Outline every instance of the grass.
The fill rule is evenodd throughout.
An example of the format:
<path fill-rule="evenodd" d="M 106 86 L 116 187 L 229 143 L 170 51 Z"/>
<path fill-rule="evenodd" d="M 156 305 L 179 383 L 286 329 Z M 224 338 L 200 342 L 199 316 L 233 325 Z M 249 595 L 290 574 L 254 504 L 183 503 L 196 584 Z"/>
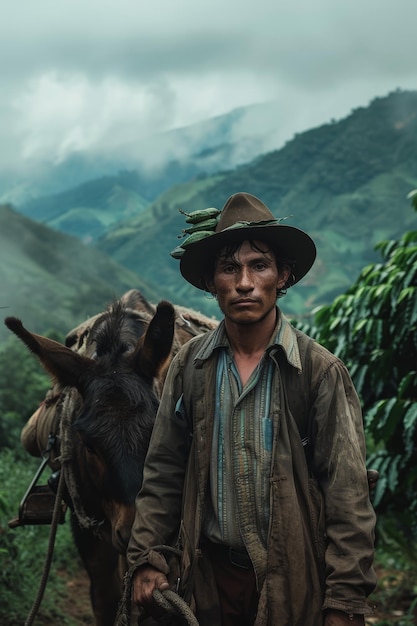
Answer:
<path fill-rule="evenodd" d="M 10 626 L 21 626 L 29 613 L 36 597 L 43 570 L 47 549 L 50 526 L 27 526 L 14 529 L 8 528 L 7 521 L 17 515 L 19 504 L 39 464 L 38 459 L 19 460 L 11 450 L 3 449 L 0 453 L 0 551 L 2 566 L 0 570 L 0 623 Z M 39 614 L 40 623 L 54 623 L 67 624 L 66 617 L 59 609 L 60 601 L 67 593 L 65 581 L 55 573 L 59 570 L 64 570 L 69 573 L 76 572 L 79 567 L 78 557 L 72 540 L 69 523 L 66 522 L 58 528 L 51 571 Z M 39 483 L 45 483 L 50 473 L 46 469 Z"/>

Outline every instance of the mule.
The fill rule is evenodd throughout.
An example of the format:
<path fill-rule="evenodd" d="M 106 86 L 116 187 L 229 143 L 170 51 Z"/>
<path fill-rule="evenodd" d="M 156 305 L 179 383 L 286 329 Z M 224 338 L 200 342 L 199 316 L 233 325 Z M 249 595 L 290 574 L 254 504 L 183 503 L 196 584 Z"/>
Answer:
<path fill-rule="evenodd" d="M 163 301 L 156 307 L 145 300 L 140 292 L 132 290 L 101 313 L 68 335 L 66 345 L 29 332 L 17 318 L 6 318 L 5 323 L 39 359 L 41 364 L 60 387 L 54 417 L 58 429 L 59 452 L 56 460 L 64 474 L 71 512 L 71 525 L 75 542 L 90 579 L 90 595 L 96 626 L 113 626 L 121 597 L 125 563 L 124 557 L 135 512 L 135 498 L 142 482 L 143 466 L 164 381 L 170 361 L 181 346 L 193 336 L 214 327 L 216 322 L 191 310 Z"/>

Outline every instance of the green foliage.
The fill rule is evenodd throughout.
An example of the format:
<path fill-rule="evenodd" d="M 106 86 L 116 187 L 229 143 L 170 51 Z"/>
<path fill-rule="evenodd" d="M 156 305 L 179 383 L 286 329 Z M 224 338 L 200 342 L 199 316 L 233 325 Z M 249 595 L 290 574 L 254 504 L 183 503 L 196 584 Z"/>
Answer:
<path fill-rule="evenodd" d="M 20 626 L 28 615 L 36 596 L 44 565 L 49 537 L 50 526 L 28 526 L 9 530 L 7 523 L 9 519 L 16 517 L 20 502 L 40 464 L 40 459 L 31 458 L 20 444 L 20 431 L 27 419 L 43 398 L 51 382 L 35 358 L 16 337 L 10 336 L 0 349 L 0 370 L 2 374 L 2 383 L 0 387 L 0 558 L 2 566 L 0 570 L 0 623 L 10 626 Z M 41 604 L 39 619 L 47 623 L 72 624 L 60 610 L 60 601 L 68 595 L 64 579 L 56 573 L 62 571 L 69 573 L 74 572 L 79 563 L 69 526 L 69 516 L 67 512 L 67 522 L 58 528 L 52 565 L 47 589 Z M 39 484 L 45 484 L 51 472 L 47 467 L 41 476 Z M 62 341 L 63 337 L 51 332 L 46 334 L 52 338 Z"/>
<path fill-rule="evenodd" d="M 378 523 L 378 532 L 381 538 L 381 545 L 376 554 L 376 565 L 379 579 L 377 589 L 371 598 L 376 607 L 378 615 L 383 617 L 376 622 L 376 626 L 406 626 L 416 624 L 417 614 L 417 582 L 416 578 L 417 566 L 417 546 L 409 541 L 408 534 L 403 528 L 399 527 L 397 519 L 389 516 L 383 516 Z"/>
<path fill-rule="evenodd" d="M 21 498 L 25 492 L 40 462 L 30 458 L 23 463 L 9 450 L 0 450 L 0 555 L 2 567 L 0 569 L 0 623 L 10 626 L 19 626 L 24 623 L 35 599 L 43 569 L 49 535 L 49 526 L 31 526 L 9 529 L 7 525 L 8 520 L 16 516 Z M 68 624 L 66 617 L 59 610 L 60 598 L 64 597 L 66 592 L 62 579 L 57 575 L 57 571 L 64 569 L 72 573 L 79 564 L 68 522 L 64 522 L 58 529 L 56 540 L 53 561 L 47 589 L 42 602 L 39 619 L 45 619 L 47 623 Z"/>
<path fill-rule="evenodd" d="M 50 384 L 50 379 L 33 356 L 24 345 L 12 335 L 4 344 L 0 351 L 0 370 L 2 374 L 2 383 L 0 387 L 0 449 L 8 447 L 13 449 L 18 446 L 21 428 L 43 398 Z"/>
<path fill-rule="evenodd" d="M 363 403 L 365 426 L 371 452 L 367 465 L 379 470 L 380 476 L 374 496 L 374 504 L 378 511 L 387 514 L 405 511 L 407 515 L 409 533 L 417 534 L 417 466 L 415 462 L 417 451 L 417 229 L 406 233 L 397 241 L 383 241 L 377 246 L 383 262 L 365 267 L 355 284 L 344 294 L 336 298 L 333 304 L 319 308 L 314 315 L 314 327 L 308 330 L 314 337 L 346 362 Z M 414 206 L 417 210 L 417 192 L 410 194 Z"/>

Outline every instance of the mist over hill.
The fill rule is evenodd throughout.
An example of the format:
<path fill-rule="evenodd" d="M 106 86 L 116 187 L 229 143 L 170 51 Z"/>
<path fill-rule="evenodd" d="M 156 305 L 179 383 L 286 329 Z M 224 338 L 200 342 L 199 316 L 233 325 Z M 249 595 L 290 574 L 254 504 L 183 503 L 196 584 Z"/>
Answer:
<path fill-rule="evenodd" d="M 188 126 L 150 135 L 135 134 L 136 130 L 132 128 L 132 140 L 115 147 L 109 152 L 97 152 L 93 150 L 73 151 L 58 161 L 24 162 L 19 170 L 0 172 L 0 203 L 12 203 L 28 216 L 37 219 L 38 200 L 48 202 L 47 196 L 57 195 L 57 203 L 65 200 L 65 192 L 95 180 L 118 177 L 119 173 L 134 172 L 140 189 L 140 195 L 146 198 L 149 202 L 171 186 L 189 180 L 198 175 L 236 167 L 282 144 L 286 134 L 279 122 L 279 105 L 275 102 L 265 102 L 235 109 L 228 113 Z"/>

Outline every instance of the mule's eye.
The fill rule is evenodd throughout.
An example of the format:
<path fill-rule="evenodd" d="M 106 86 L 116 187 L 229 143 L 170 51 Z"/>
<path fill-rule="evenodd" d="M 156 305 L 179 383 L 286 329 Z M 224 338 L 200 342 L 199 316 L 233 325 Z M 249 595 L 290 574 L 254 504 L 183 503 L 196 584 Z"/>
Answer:
<path fill-rule="evenodd" d="M 92 446 L 84 441 L 84 446 L 87 452 L 92 455 L 96 455 L 96 451 L 93 446 Z"/>
<path fill-rule="evenodd" d="M 79 433 L 79 437 L 84 447 L 88 454 L 94 455 L 98 454 L 97 453 L 94 447 L 91 442 L 88 441 L 84 436 Z"/>

